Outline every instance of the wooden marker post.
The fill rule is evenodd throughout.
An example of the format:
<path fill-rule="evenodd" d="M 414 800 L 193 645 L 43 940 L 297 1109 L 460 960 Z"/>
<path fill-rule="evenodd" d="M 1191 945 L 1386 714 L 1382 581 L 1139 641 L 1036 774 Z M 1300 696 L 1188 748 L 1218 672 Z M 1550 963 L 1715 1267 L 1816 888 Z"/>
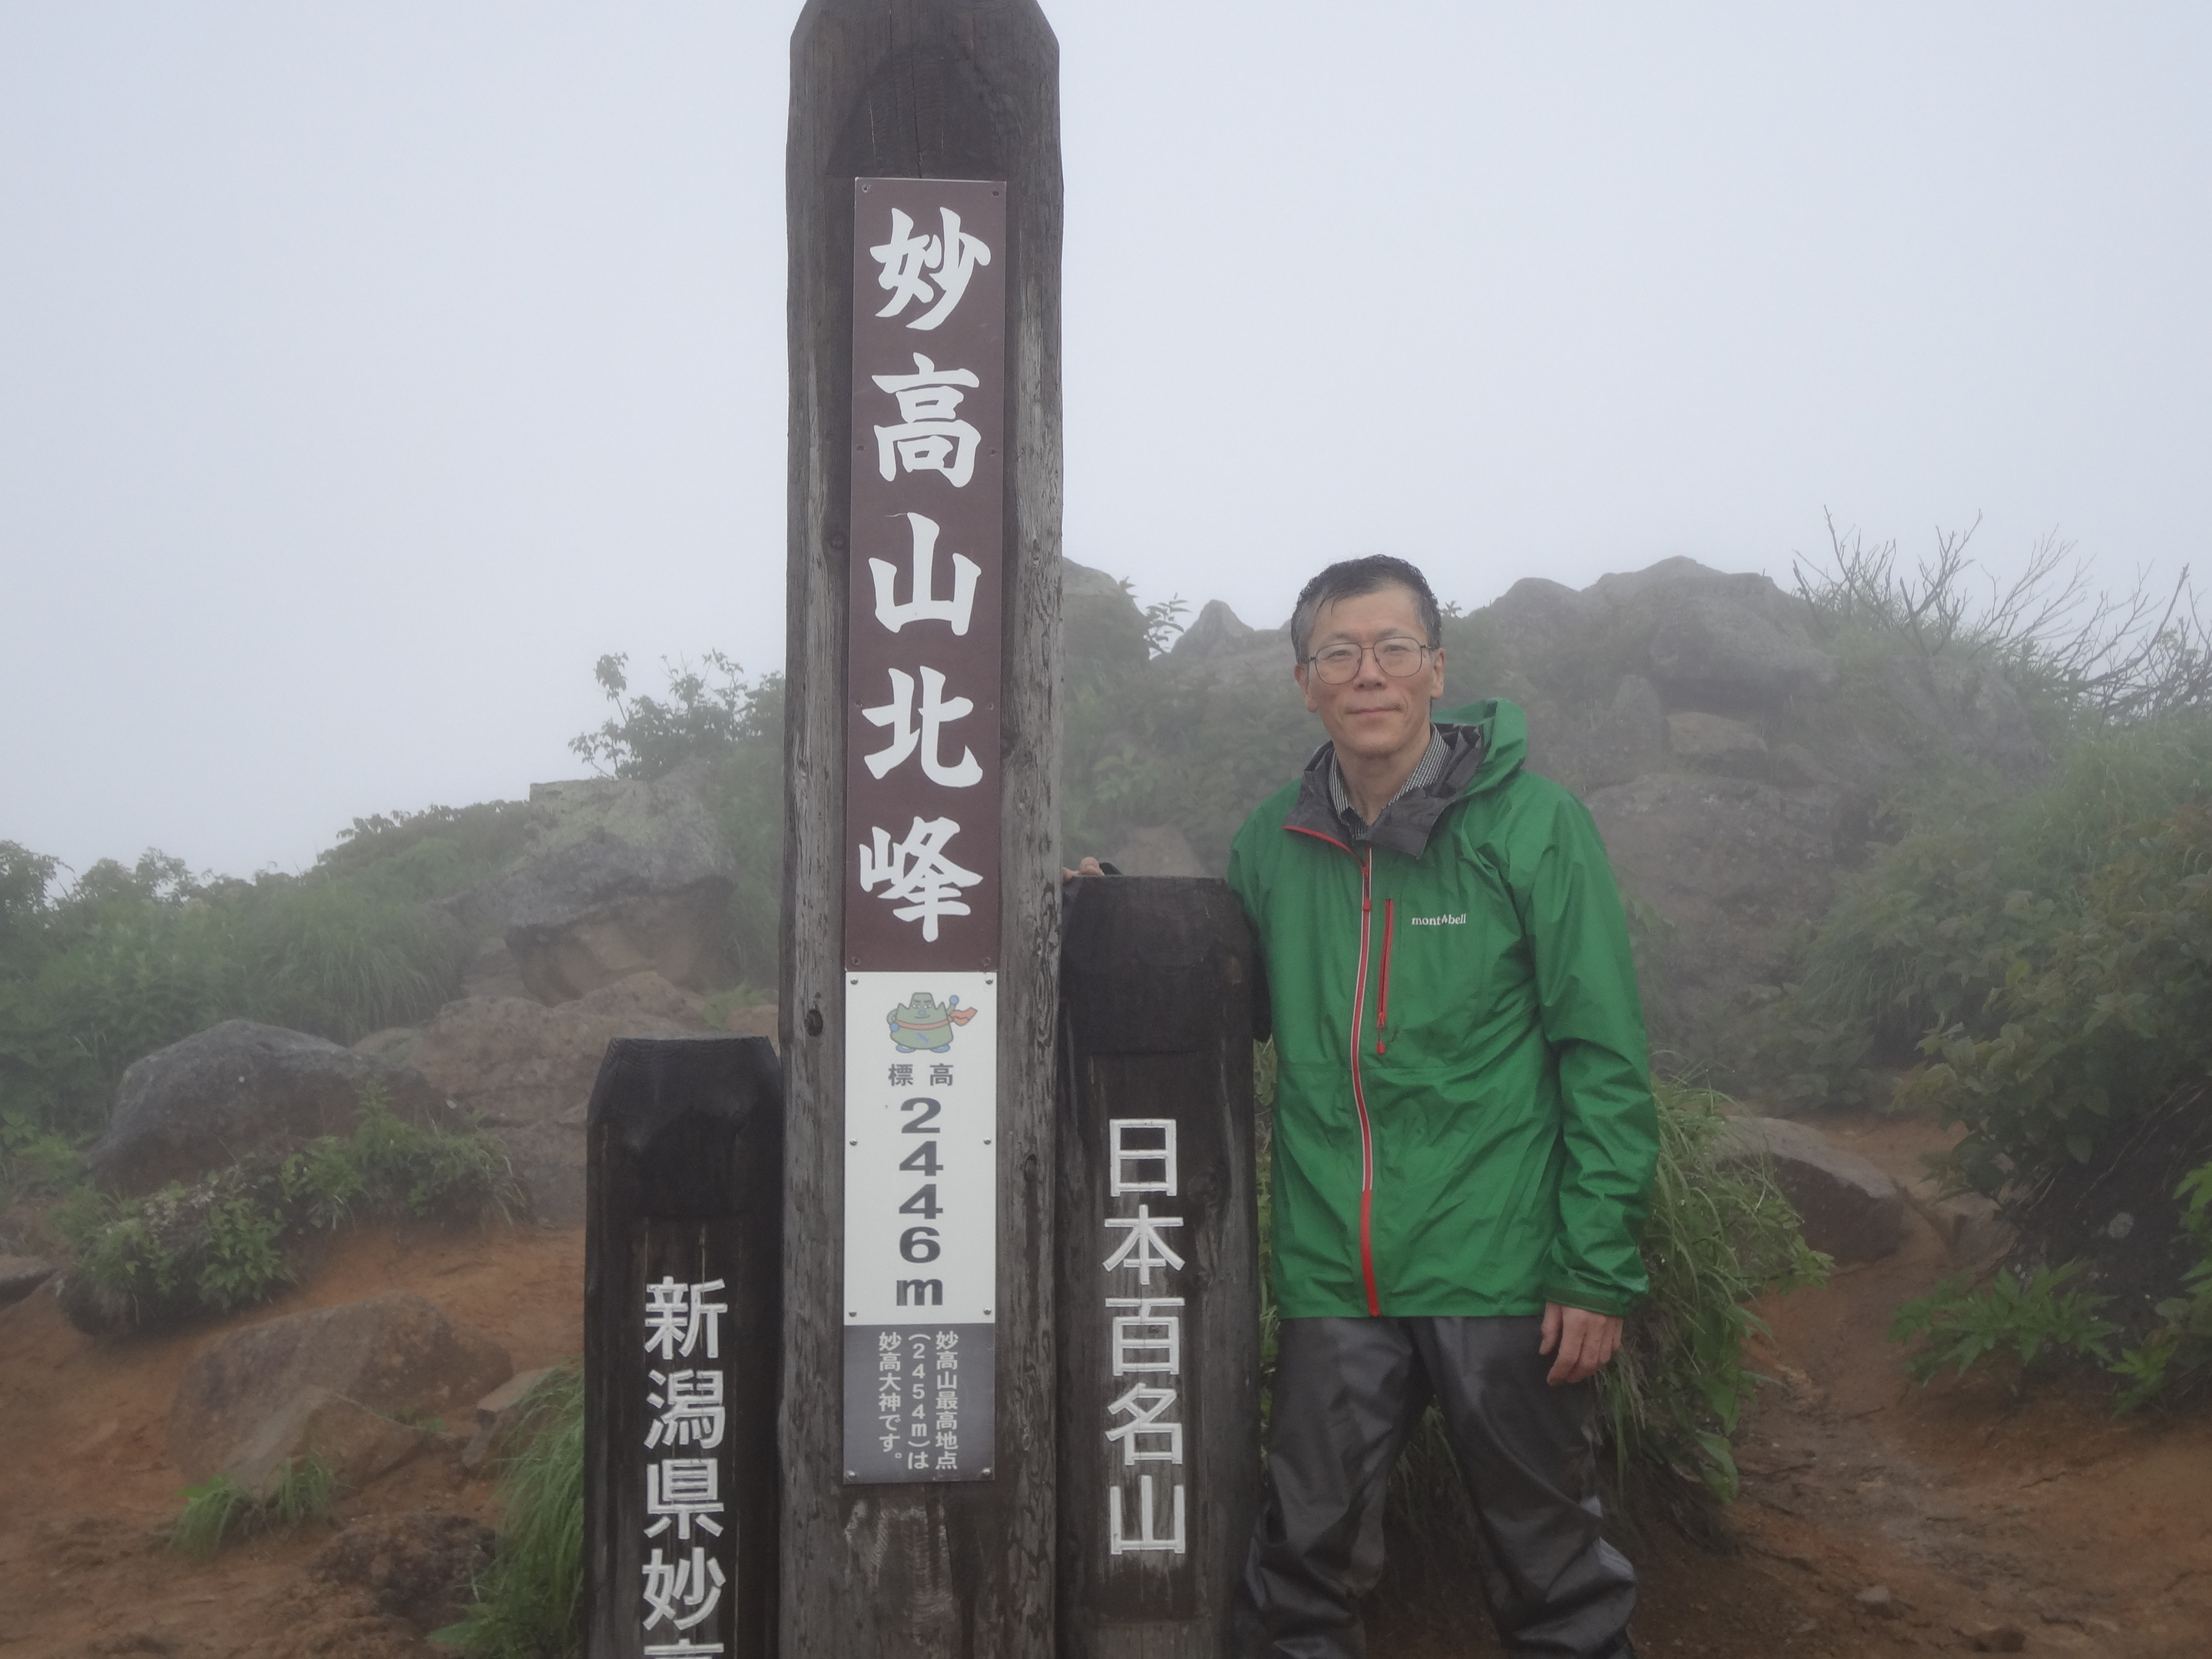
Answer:
<path fill-rule="evenodd" d="M 1229 1650 L 1231 1610 L 1257 1504 L 1259 1342 L 1252 1062 L 1253 941 L 1241 908 L 1224 884 L 1212 879 L 1095 878 L 1073 884 L 1066 922 L 1058 1258 L 1060 1659 L 1215 1659 Z"/>
<path fill-rule="evenodd" d="M 1034 0 L 811 0 L 795 28 L 787 165 L 791 407 L 783 1050 L 790 1093 L 782 1652 L 813 1659 L 1045 1659 L 1053 1642 L 1052 1084 L 1058 950 L 1055 672 L 1060 585 L 1059 276 L 1060 210 L 1054 41 Z"/>
<path fill-rule="evenodd" d="M 781 1368 L 783 1126 L 781 1081 L 774 1049 L 764 1038 L 618 1039 L 610 1044 L 588 1107 L 586 1299 L 585 1650 L 590 1659 L 670 1659 L 683 1653 L 766 1659 L 774 1654 L 778 1575 L 775 1413 Z"/>

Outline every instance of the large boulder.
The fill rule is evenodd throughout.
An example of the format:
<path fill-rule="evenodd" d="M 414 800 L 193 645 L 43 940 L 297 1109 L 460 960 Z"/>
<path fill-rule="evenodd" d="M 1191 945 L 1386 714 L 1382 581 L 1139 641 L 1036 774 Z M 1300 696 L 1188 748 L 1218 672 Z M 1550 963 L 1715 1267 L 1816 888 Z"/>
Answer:
<path fill-rule="evenodd" d="M 1778 983 L 1789 961 L 1793 929 L 1826 908 L 1833 885 L 1837 792 L 1816 786 L 1785 789 L 1741 778 L 1659 772 L 1589 794 L 1588 801 L 1623 890 L 1662 920 L 1656 969 L 1641 976 L 1655 1042 L 1703 1058 L 1717 1053 L 1752 1000 L 1753 987 Z"/>
<path fill-rule="evenodd" d="M 1838 665 L 1810 639 L 1807 606 L 1761 574 L 1725 573 L 1675 556 L 1636 572 L 1607 575 L 1580 593 L 1543 578 L 1523 579 L 1482 612 L 1504 665 L 1518 669 L 1570 703 L 1589 707 L 1603 700 L 1624 673 L 1648 674 L 1674 706 L 1763 707 L 1777 698 L 1825 694 L 1835 686 Z"/>
<path fill-rule="evenodd" d="M 0 1307 L 6 1307 L 26 1298 L 52 1277 L 57 1270 L 53 1264 L 40 1258 L 11 1255 L 0 1255 Z"/>
<path fill-rule="evenodd" d="M 448 1003 L 404 1049 L 409 1064 L 460 1108 L 495 1127 L 517 1127 L 553 1120 L 586 1101 L 608 1042 L 620 1036 L 679 1035 L 704 1030 L 702 1000 L 648 969 L 555 1006 L 519 998 L 476 997 Z M 397 1047 L 397 1034 L 380 1033 L 370 1040 Z"/>
<path fill-rule="evenodd" d="M 1796 696 L 1822 696 L 1834 689 L 1839 674 L 1836 659 L 1811 643 L 1802 624 L 1792 625 L 1726 595 L 1692 591 L 1672 600 L 1652 630 L 1648 649 L 1652 676 L 1676 698 L 1728 708 L 1755 708 Z"/>
<path fill-rule="evenodd" d="M 1520 580 L 1484 611 L 1505 659 L 1528 673 L 1549 678 L 1559 665 L 1591 655 L 1592 634 L 1604 621 L 1599 604 L 1551 579 L 1530 577 Z"/>
<path fill-rule="evenodd" d="M 366 1098 L 377 1094 L 395 1114 L 418 1123 L 458 1126 L 460 1115 L 421 1073 L 309 1035 L 242 1020 L 228 1020 L 145 1057 L 125 1071 L 107 1132 L 86 1156 L 94 1179 L 105 1189 L 131 1196 L 150 1192 L 173 1181 L 188 1182 L 257 1151 L 283 1150 L 321 1135 L 347 1133 L 360 1119 Z"/>
<path fill-rule="evenodd" d="M 1623 675 L 1601 716 L 1588 729 L 1565 734 L 1558 748 L 1559 766 L 1584 790 L 1626 783 L 1663 766 L 1666 759 L 1667 716 L 1656 687 L 1642 675 Z"/>
<path fill-rule="evenodd" d="M 1744 722 L 1708 713 L 1686 710 L 1666 717 L 1668 748 L 1675 761 L 1693 769 L 1757 778 L 1767 775 L 1771 769 L 1766 742 L 1754 728 Z"/>
<path fill-rule="evenodd" d="M 1717 1149 L 1717 1162 L 1764 1163 L 1771 1168 L 1776 1183 L 1797 1212 L 1807 1243 L 1843 1264 L 1872 1261 L 1894 1252 L 1902 1240 L 1907 1204 L 1899 1186 L 1869 1158 L 1836 1146 L 1806 1124 L 1788 1120 L 1750 1117 L 1729 1120 Z"/>
<path fill-rule="evenodd" d="M 539 826 L 514 864 L 446 905 L 459 920 L 501 932 L 528 993 L 547 1004 L 567 1001 L 634 974 L 652 971 L 673 982 L 704 991 L 725 978 L 728 905 L 735 870 L 712 805 L 705 796 L 708 772 L 695 764 L 655 781 L 592 780 L 532 785 L 530 797 Z"/>
<path fill-rule="evenodd" d="M 371 1409 L 327 1388 L 313 1385 L 297 1392 L 234 1449 L 223 1468 L 242 1488 L 264 1500 L 274 1493 L 289 1469 L 318 1459 L 342 1490 L 358 1490 L 406 1460 L 423 1443 L 425 1431 Z"/>
<path fill-rule="evenodd" d="M 507 1351 L 482 1333 L 453 1325 L 441 1310 L 418 1295 L 394 1292 L 327 1309 L 283 1316 L 221 1335 L 188 1362 L 173 1399 L 167 1425 L 168 1454 L 189 1480 L 198 1482 L 238 1464 L 307 1390 L 322 1389 L 382 1416 L 462 1418 L 474 1401 L 514 1373 Z"/>

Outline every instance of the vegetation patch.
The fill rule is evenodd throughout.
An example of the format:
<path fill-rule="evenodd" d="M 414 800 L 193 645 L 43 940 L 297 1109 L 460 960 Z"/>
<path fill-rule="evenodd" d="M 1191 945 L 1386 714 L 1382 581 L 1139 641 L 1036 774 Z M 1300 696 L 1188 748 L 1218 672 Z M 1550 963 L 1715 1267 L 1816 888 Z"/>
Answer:
<path fill-rule="evenodd" d="M 2069 1288 L 2083 1270 L 2078 1262 L 2055 1268 L 1999 1271 L 1984 1290 L 1972 1291 L 1962 1279 L 1947 1281 L 1930 1295 L 1909 1302 L 1899 1311 L 1889 1335 L 1893 1342 L 1918 1344 L 1907 1363 L 1912 1376 L 1924 1385 L 1948 1365 L 1961 1376 L 1984 1358 L 2001 1358 L 2010 1363 L 2015 1396 L 2040 1364 L 2047 1368 L 2068 1356 L 2108 1362 L 2118 1327 L 2098 1314 L 2109 1297 Z"/>
<path fill-rule="evenodd" d="M 135 1060 L 227 1018 L 243 1018 L 349 1043 L 374 1030 L 423 1019 L 456 994 L 474 943 L 459 926 L 421 902 L 475 871 L 480 858 L 431 856 L 428 838 L 398 845 L 414 823 L 382 818 L 343 843 L 330 863 L 300 877 L 265 874 L 251 881 L 194 878 L 179 861 L 150 851 L 131 869 L 105 860 L 58 892 L 58 861 L 0 842 L 0 1181 L 20 1188 L 52 1177 L 52 1166 L 103 1130 L 121 1073 Z M 363 849 L 391 837 L 392 857 L 372 860 Z"/>
<path fill-rule="evenodd" d="M 79 1328 L 96 1335 L 169 1325 L 231 1311 L 264 1300 L 293 1280 L 292 1249 L 314 1231 L 332 1229 L 356 1212 L 457 1218 L 519 1213 L 524 1199 L 498 1141 L 481 1133 L 453 1133 L 400 1120 L 373 1085 L 363 1092 L 362 1117 L 349 1135 L 321 1137 L 290 1156 L 249 1159 L 189 1186 L 176 1184 L 148 1197 L 116 1200 L 85 1187 L 75 1190 L 52 1216 L 76 1257 L 62 1291 L 64 1310 Z"/>

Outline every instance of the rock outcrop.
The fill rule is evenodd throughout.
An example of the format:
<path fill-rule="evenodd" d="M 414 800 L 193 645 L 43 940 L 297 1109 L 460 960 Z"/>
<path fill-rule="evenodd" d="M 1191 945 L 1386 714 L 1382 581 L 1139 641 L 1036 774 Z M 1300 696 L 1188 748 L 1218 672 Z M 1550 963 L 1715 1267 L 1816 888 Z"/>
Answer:
<path fill-rule="evenodd" d="M 647 969 L 556 1006 L 514 998 L 469 998 L 447 1004 L 404 1049 L 408 1063 L 459 1106 L 493 1127 L 520 1127 L 551 1121 L 586 1103 L 608 1042 L 621 1036 L 679 1036 L 704 1030 L 702 1000 Z"/>
<path fill-rule="evenodd" d="M 86 1156 L 94 1180 L 105 1189 L 126 1195 L 143 1194 L 173 1181 L 188 1182 L 252 1152 L 289 1148 L 320 1135 L 347 1133 L 360 1119 L 365 1097 L 374 1091 L 394 1113 L 415 1122 L 460 1127 L 460 1115 L 419 1073 L 314 1036 L 243 1020 L 230 1019 L 146 1056 L 125 1071 L 107 1132 Z"/>
<path fill-rule="evenodd" d="M 706 773 L 695 765 L 653 781 L 595 780 L 535 784 L 529 797 L 539 824 L 520 855 L 503 871 L 445 904 L 462 921 L 500 932 L 530 994 L 548 1004 L 570 1000 L 634 974 L 649 971 L 696 990 L 710 989 L 725 976 L 728 902 L 735 878 L 730 855 L 705 793 Z"/>
<path fill-rule="evenodd" d="M 1287 623 L 1274 629 L 1259 629 L 1243 623 L 1225 601 L 1210 600 L 1175 641 L 1167 655 L 1177 666 L 1202 668 L 1218 680 L 1278 678 L 1288 683 L 1292 665 Z"/>
<path fill-rule="evenodd" d="M 1835 866 L 1835 793 L 1816 789 L 1787 790 L 1739 778 L 1660 771 L 1590 793 L 1587 799 L 1623 890 L 1654 919 L 1644 941 L 1649 960 L 1642 978 L 1655 1039 L 1703 1055 L 1724 1037 L 1731 1018 L 1750 1006 L 1753 987 L 1773 982 L 1784 969 L 1794 928 L 1825 909 L 1832 896 Z"/>
<path fill-rule="evenodd" d="M 1843 1264 L 1871 1261 L 1893 1253 L 1902 1241 L 1907 1204 L 1899 1184 L 1867 1158 L 1836 1146 L 1808 1125 L 1787 1120 L 1747 1117 L 1729 1120 L 1716 1153 L 1719 1161 L 1764 1162 L 1771 1166 L 1776 1183 L 1798 1212 L 1807 1243 Z"/>
<path fill-rule="evenodd" d="M 10 1255 L 0 1255 L 0 1309 L 26 1298 L 52 1277 L 57 1270 L 55 1265 L 40 1258 Z"/>
<path fill-rule="evenodd" d="M 705 1030 L 702 1000 L 647 969 L 553 1007 L 522 998 L 469 997 L 447 1005 L 426 1028 L 389 1030 L 362 1039 L 362 1048 L 410 1065 L 501 1143 L 539 1224 L 560 1227 L 580 1222 L 583 1213 L 586 1106 L 608 1043 L 618 1036 L 677 1036 Z"/>
<path fill-rule="evenodd" d="M 1449 696 L 1489 693 L 1521 703 L 1529 720 L 1529 767 L 1582 793 L 1597 818 L 1622 887 L 1638 909 L 1648 1016 L 1656 1046 L 1725 1068 L 1747 1010 L 1788 972 L 1791 934 L 1826 909 L 1838 873 L 1858 855 L 1879 803 L 1910 769 L 1968 761 L 2019 773 L 2043 763 L 2024 709 L 1995 663 L 1917 655 L 1845 662 L 1821 647 L 1810 606 L 1762 575 L 1723 573 L 1679 556 L 1574 591 L 1547 579 L 1525 579 L 1469 620 L 1479 646 Z"/>
<path fill-rule="evenodd" d="M 418 1295 L 392 1293 L 323 1310 L 283 1316 L 219 1336 L 188 1363 L 173 1396 L 167 1426 L 168 1455 L 191 1481 L 202 1481 L 265 1453 L 280 1439 L 295 1454 L 315 1449 L 314 1425 L 323 1420 L 370 1462 L 396 1444 L 366 1433 L 356 1416 L 329 1405 L 318 1390 L 385 1419 L 460 1418 L 475 1401 L 514 1373 L 505 1349 L 479 1333 L 453 1325 L 438 1308 Z"/>

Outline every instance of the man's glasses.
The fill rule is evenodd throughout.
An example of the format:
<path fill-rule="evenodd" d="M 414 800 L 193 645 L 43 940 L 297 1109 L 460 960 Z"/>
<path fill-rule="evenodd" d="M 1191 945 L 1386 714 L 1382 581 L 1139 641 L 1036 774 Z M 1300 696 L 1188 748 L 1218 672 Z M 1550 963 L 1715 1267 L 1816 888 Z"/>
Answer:
<path fill-rule="evenodd" d="M 1407 678 L 1419 672 L 1431 647 L 1408 639 L 1393 637 L 1370 647 L 1342 643 L 1333 645 L 1307 659 L 1317 676 L 1326 684 L 1341 684 L 1352 681 L 1358 673 L 1362 657 L 1371 650 L 1381 672 L 1391 678 Z"/>

